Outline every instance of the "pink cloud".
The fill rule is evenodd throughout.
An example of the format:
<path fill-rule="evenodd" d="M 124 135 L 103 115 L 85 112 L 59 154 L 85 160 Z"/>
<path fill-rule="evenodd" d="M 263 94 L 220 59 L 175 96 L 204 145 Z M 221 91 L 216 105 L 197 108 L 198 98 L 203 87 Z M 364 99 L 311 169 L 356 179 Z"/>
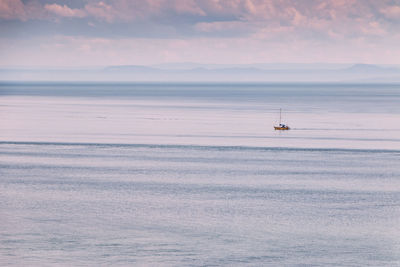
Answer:
<path fill-rule="evenodd" d="M 177 13 L 190 14 L 205 16 L 206 14 L 196 3 L 194 0 L 175 0 L 172 4 Z"/>
<path fill-rule="evenodd" d="M 43 7 L 47 10 L 59 16 L 66 17 L 80 17 L 78 18 L 84 17 L 87 15 L 86 12 L 80 9 L 72 9 L 65 5 L 62 6 L 57 4 L 47 4 Z"/>
<path fill-rule="evenodd" d="M 24 2 L 20 0 L 0 0 L 0 18 L 26 20 L 35 18 L 42 19 L 50 19 L 55 17 L 78 18 L 85 17 L 100 21 L 105 21 L 109 23 L 122 22 L 128 23 L 140 20 L 151 24 L 166 23 L 172 28 L 180 28 L 182 23 L 186 23 L 195 32 L 214 34 L 224 33 L 236 35 L 251 35 L 261 39 L 284 38 L 285 33 L 297 38 L 324 39 L 357 38 L 361 35 L 370 36 L 383 36 L 390 33 L 395 34 L 394 30 L 397 26 L 394 21 L 400 19 L 400 5 L 394 5 L 393 1 L 387 0 L 374 1 L 370 0 L 317 0 L 309 1 L 287 0 L 132 0 L 85 0 L 85 5 L 79 9 L 64 5 L 52 3 L 41 5 L 36 0 Z M 180 15 L 184 19 L 178 19 Z M 192 19 L 186 19 L 192 15 Z M 136 27 L 133 22 L 132 27 Z"/>
<path fill-rule="evenodd" d="M 31 19 L 37 19 L 46 18 L 46 13 L 42 7 L 38 2 L 34 1 L 29 1 L 25 4 L 20 0 L 0 0 L 0 19 L 12 20 L 16 19 L 24 21 Z"/>
<path fill-rule="evenodd" d="M 400 5 L 398 6 L 388 6 L 384 8 L 383 7 L 380 11 L 388 18 L 396 20 L 400 20 Z"/>
<path fill-rule="evenodd" d="M 307 25 L 307 19 L 311 20 L 316 18 L 328 20 L 351 19 L 358 17 L 366 19 L 375 17 L 377 9 L 389 19 L 398 19 L 400 15 L 400 5 L 394 5 L 388 0 L 375 1 L 357 0 L 324 0 L 306 1 L 282 0 L 188 0 L 85 0 L 86 5 L 80 9 L 75 9 L 68 6 L 54 3 L 45 4 L 41 9 L 61 17 L 80 17 L 89 16 L 110 22 L 118 21 L 131 21 L 137 19 L 150 19 L 162 16 L 174 16 L 182 14 L 205 16 L 209 16 L 211 20 L 205 22 L 213 22 L 211 18 L 217 18 L 215 22 L 227 20 L 250 21 L 274 21 L 282 24 Z M 36 16 L 31 16 L 29 6 L 39 0 L 24 2 L 17 0 L 0 0 L 0 18 L 7 19 L 17 18 L 25 20 Z M 42 11 L 42 16 L 46 17 Z"/>
<path fill-rule="evenodd" d="M 86 4 L 85 7 L 85 11 L 90 15 L 96 18 L 105 20 L 109 22 L 112 22 L 117 15 L 113 7 L 101 1 L 99 2 Z"/>
<path fill-rule="evenodd" d="M 24 18 L 26 15 L 24 7 L 24 4 L 19 0 L 0 0 L 0 18 L 5 19 Z"/>
<path fill-rule="evenodd" d="M 204 22 L 198 23 L 195 25 L 195 29 L 196 29 L 203 32 L 213 32 L 230 31 L 234 30 L 237 31 L 240 29 L 247 29 L 248 24 L 244 22 L 238 21 L 221 21 L 217 22 Z"/>

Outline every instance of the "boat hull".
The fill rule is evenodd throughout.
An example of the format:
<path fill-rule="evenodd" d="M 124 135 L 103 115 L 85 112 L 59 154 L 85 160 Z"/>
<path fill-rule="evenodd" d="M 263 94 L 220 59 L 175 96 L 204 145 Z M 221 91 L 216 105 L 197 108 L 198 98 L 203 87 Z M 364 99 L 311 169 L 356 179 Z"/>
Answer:
<path fill-rule="evenodd" d="M 286 127 L 274 126 L 274 129 L 277 130 L 289 130 L 290 129 L 287 125 Z"/>

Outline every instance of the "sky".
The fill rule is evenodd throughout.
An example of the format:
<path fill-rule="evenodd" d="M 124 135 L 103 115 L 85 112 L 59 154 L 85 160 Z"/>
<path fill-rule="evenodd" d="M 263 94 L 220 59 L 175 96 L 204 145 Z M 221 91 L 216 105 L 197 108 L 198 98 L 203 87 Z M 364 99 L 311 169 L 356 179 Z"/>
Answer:
<path fill-rule="evenodd" d="M 0 67 L 22 66 L 35 67 L 95 67 L 114 65 L 147 65 L 176 62 L 193 62 L 209 64 L 293 63 L 345 63 L 398 64 L 400 60 L 400 0 L 129 0 L 0 0 Z"/>

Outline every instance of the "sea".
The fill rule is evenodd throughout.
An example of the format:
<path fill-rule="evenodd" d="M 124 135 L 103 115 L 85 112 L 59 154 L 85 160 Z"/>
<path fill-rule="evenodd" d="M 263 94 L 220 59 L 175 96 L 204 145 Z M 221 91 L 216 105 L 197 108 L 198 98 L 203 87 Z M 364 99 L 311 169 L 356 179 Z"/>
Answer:
<path fill-rule="evenodd" d="M 176 83 L 0 82 L 0 266 L 400 266 L 400 84 L 290 83 Z M 279 124 L 279 109 L 282 109 L 282 122 L 292 127 L 290 131 L 275 131 L 273 126 Z"/>

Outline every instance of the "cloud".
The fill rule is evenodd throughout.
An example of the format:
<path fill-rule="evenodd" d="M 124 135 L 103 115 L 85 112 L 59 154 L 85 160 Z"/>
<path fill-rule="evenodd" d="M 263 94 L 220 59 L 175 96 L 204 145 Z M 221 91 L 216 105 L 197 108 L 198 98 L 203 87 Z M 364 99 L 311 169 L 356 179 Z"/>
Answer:
<path fill-rule="evenodd" d="M 171 3 L 174 8 L 175 11 L 180 14 L 190 14 L 204 16 L 206 15 L 205 11 L 197 4 L 195 0 L 174 0 L 173 3 Z"/>
<path fill-rule="evenodd" d="M 125 47 L 117 44 L 135 47 L 134 43 L 140 39 L 139 51 L 146 51 L 147 47 L 155 47 L 148 58 L 137 56 L 145 61 L 152 57 L 161 58 L 165 55 L 168 59 L 196 60 L 202 56 L 217 59 L 221 61 L 236 58 L 244 61 L 252 59 L 256 60 L 259 54 L 261 60 L 277 60 L 285 58 L 294 58 L 303 54 L 314 60 L 324 60 L 324 47 L 327 47 L 326 58 L 336 53 L 342 55 L 341 61 L 353 53 L 361 58 L 371 53 L 376 53 L 369 58 L 379 59 L 379 49 L 370 51 L 371 47 L 381 48 L 386 54 L 399 55 L 398 45 L 400 38 L 400 0 L 219 0 L 87 0 L 73 1 L 47 0 L 0 0 L 0 24 L 6 20 L 21 20 L 3 27 L 2 35 L 12 36 L 15 32 L 27 39 L 45 36 L 52 36 L 56 33 L 61 35 L 112 40 L 114 45 L 92 43 L 78 45 L 78 41 L 69 43 L 69 48 L 79 47 L 76 53 L 90 53 L 110 51 L 109 61 L 116 55 L 123 57 L 117 50 Z M 186 40 L 190 45 L 181 49 L 174 47 Z M 29 20 L 42 20 L 38 23 L 32 23 L 27 27 Z M 213 51 L 207 49 L 208 43 L 213 44 Z M 319 58 L 313 57 L 313 51 L 318 51 Z M 56 26 L 52 23 L 55 19 L 59 22 Z M 355 47 L 366 54 L 361 55 Z M 390 52 L 384 47 L 390 47 Z"/>
<path fill-rule="evenodd" d="M 94 1 L 86 4 L 84 8 L 88 14 L 98 19 L 110 22 L 128 22 L 136 20 L 147 20 L 158 19 L 164 17 L 172 17 L 182 15 L 189 15 L 206 16 L 205 12 L 197 5 L 196 0 L 142 0 L 138 1 L 122 0 L 109 1 L 105 0 L 98 2 Z"/>
<path fill-rule="evenodd" d="M 85 10 L 87 13 L 95 18 L 103 20 L 110 22 L 112 22 L 117 15 L 114 9 L 109 5 L 101 1 L 100 2 L 90 3 L 86 5 L 85 6 Z"/>
<path fill-rule="evenodd" d="M 186 21 L 194 25 L 198 23 L 208 23 L 228 21 L 275 23 L 277 25 L 291 25 L 300 26 L 307 25 L 308 21 L 324 20 L 339 24 L 341 20 L 355 22 L 358 18 L 365 21 L 379 18 L 395 20 L 400 19 L 400 3 L 394 5 L 392 0 L 310 0 L 306 1 L 292 0 L 85 0 L 80 8 L 73 8 L 66 4 L 62 5 L 43 0 L 0 0 L 0 17 L 4 19 L 25 19 L 38 18 L 37 14 L 31 17 L 29 7 L 34 3 L 44 11 L 60 17 L 78 18 L 89 17 L 111 23 L 116 22 L 128 22 L 139 20 L 167 23 L 172 24 L 182 23 L 183 18 L 188 18 Z M 42 11 L 43 19 L 49 18 Z"/>
<path fill-rule="evenodd" d="M 387 64 L 391 63 L 397 64 L 400 57 L 400 51 L 397 47 L 400 40 L 400 36 L 384 42 L 364 43 L 361 39 L 353 40 L 344 40 L 337 43 L 333 42 L 322 45 L 316 42 L 310 42 L 306 40 L 298 40 L 291 42 L 272 42 L 251 38 L 212 38 L 170 39 L 125 38 L 121 39 L 93 38 L 65 36 L 59 36 L 51 38 L 46 38 L 38 42 L 30 40 L 11 40 L 7 42 L 3 40 L 0 44 L 9 46 L 8 52 L 3 54 L 1 64 L 37 65 L 60 66 L 96 66 L 142 64 L 154 64 L 173 61 L 178 62 L 221 63 L 229 64 L 234 63 L 276 62 L 310 63 L 315 62 L 348 63 L 361 62 Z"/>
<path fill-rule="evenodd" d="M 72 9 L 65 5 L 62 6 L 57 4 L 46 4 L 44 7 L 46 10 L 55 14 L 62 17 L 74 17 L 81 18 L 87 16 L 86 12 L 84 10 L 78 9 Z"/>
<path fill-rule="evenodd" d="M 26 21 L 30 19 L 38 19 L 46 17 L 46 13 L 40 3 L 36 1 L 28 1 L 24 4 L 21 0 L 0 0 L 0 20 L 17 20 Z"/>
<path fill-rule="evenodd" d="M 386 17 L 395 20 L 399 20 L 400 22 L 400 5 L 395 5 L 393 6 L 387 6 L 383 8 L 380 10 Z"/>
<path fill-rule="evenodd" d="M 0 18 L 5 19 L 24 18 L 26 15 L 24 5 L 20 0 L 0 0 Z"/>
<path fill-rule="evenodd" d="M 195 25 L 195 29 L 202 32 L 222 32 L 231 31 L 236 32 L 240 30 L 245 31 L 249 28 L 247 23 L 239 21 L 219 21 L 215 22 L 204 22 L 198 23 Z"/>

